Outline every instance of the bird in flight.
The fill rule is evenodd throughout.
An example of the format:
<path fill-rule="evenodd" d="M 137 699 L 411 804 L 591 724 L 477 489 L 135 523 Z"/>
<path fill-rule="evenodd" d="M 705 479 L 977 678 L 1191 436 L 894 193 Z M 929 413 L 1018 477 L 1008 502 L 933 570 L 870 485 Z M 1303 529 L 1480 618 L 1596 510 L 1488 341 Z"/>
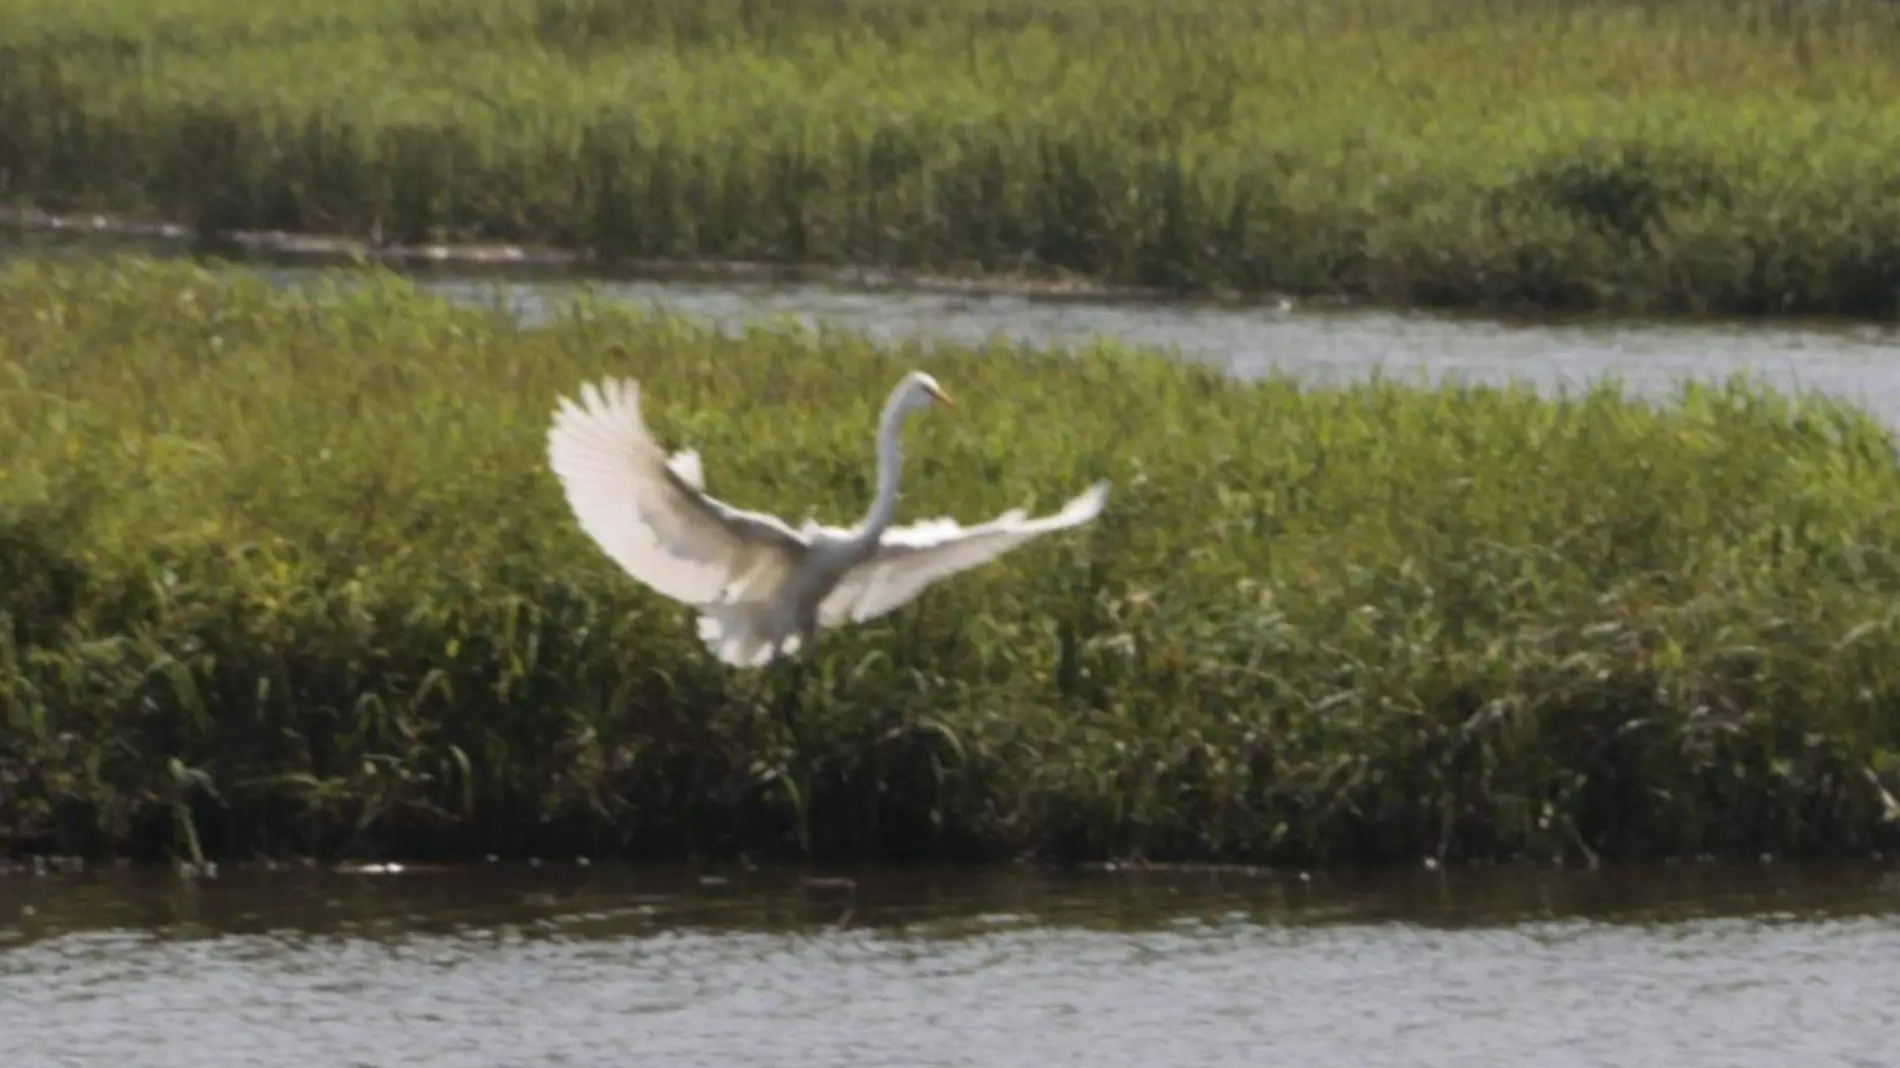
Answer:
<path fill-rule="evenodd" d="M 773 515 L 736 508 L 706 493 L 700 456 L 690 448 L 668 456 L 651 434 L 642 416 L 640 383 L 617 379 L 583 386 L 576 401 L 560 397 L 548 438 L 549 462 L 582 529 L 635 580 L 698 611 L 698 635 L 720 662 L 755 668 L 813 647 L 819 629 L 866 621 L 900 608 L 933 583 L 986 563 L 1042 535 L 1087 524 L 1103 511 L 1110 484 L 1100 480 L 1050 516 L 1031 517 L 1021 508 L 968 528 L 946 517 L 893 527 L 902 469 L 901 431 L 910 414 L 932 405 L 955 406 L 933 376 L 914 371 L 900 381 L 885 404 L 877 430 L 877 493 L 864 520 L 848 530 L 807 521 L 799 530 Z"/>

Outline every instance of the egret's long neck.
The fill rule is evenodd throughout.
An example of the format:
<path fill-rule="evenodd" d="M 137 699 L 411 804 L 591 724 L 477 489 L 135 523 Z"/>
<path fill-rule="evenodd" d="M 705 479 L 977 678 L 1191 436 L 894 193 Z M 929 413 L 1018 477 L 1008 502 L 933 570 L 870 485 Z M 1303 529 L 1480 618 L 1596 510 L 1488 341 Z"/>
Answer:
<path fill-rule="evenodd" d="M 861 541 L 875 542 L 893 520 L 901 480 L 902 458 L 901 433 L 908 410 L 903 403 L 903 396 L 899 394 L 892 397 L 883 410 L 879 423 L 877 443 L 877 484 L 876 495 L 867 515 L 856 533 Z"/>

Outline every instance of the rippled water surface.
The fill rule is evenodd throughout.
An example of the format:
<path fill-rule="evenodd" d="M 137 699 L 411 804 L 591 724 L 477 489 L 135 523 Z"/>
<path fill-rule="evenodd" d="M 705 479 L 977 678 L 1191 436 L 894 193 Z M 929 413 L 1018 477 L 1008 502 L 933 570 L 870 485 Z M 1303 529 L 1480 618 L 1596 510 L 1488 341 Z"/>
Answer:
<path fill-rule="evenodd" d="M 1805 1068 L 1900 1065 L 1900 875 L 1875 869 L 1675 869 L 1610 872 L 1413 872 L 1375 876 L 1220 873 L 1061 874 L 1027 870 L 856 873 L 856 887 L 810 886 L 791 873 L 488 867 L 369 875 L 242 871 L 195 883 L 161 872 L 0 877 L 0 1033 L 6 1064 L 162 1066 L 879 1065 L 1615 1066 Z"/>

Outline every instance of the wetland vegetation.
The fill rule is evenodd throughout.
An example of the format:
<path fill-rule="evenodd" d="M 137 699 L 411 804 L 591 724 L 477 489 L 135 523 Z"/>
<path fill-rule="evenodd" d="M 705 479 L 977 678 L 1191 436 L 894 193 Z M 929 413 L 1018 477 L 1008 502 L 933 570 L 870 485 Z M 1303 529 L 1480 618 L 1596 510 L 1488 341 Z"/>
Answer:
<path fill-rule="evenodd" d="M 851 336 L 763 326 L 736 338 L 681 320 L 583 300 L 545 329 L 429 297 L 384 272 L 313 292 L 283 291 L 246 272 L 106 258 L 7 266 L 0 280 L 0 839 L 11 852 L 677 856 L 699 854 L 1205 859 L 1286 863 L 1868 853 L 1891 845 L 1900 775 L 1900 463 L 1889 428 L 1858 411 L 1736 383 L 1646 404 L 1605 385 L 1567 398 L 1453 385 L 1244 383 L 1142 351 L 876 346 Z M 699 648 L 687 612 L 632 585 L 574 527 L 543 457 L 554 397 L 605 373 L 649 381 L 652 422 L 668 442 L 702 448 L 713 493 L 789 516 L 847 520 L 869 499 L 871 422 L 890 383 L 911 365 L 934 371 L 959 396 L 960 412 L 916 421 L 902 519 L 1047 504 L 1104 475 L 1117 489 L 1098 524 L 950 582 L 876 624 L 826 635 L 818 674 L 793 692 L 782 678 L 724 671 Z"/>
<path fill-rule="evenodd" d="M 390 241 L 493 240 L 585 247 L 603 257 L 758 260 L 1016 276 L 1053 274 L 1152 287 L 1353 295 L 1418 305 L 1893 316 L 1900 298 L 1900 8 L 1885 0 L 1393 0 L 1257 2 L 1116 0 L 334 0 L 261 6 L 236 0 L 0 0 L 0 200 L 55 209 L 105 210 L 180 220 L 203 230 L 276 229 L 376 236 Z"/>

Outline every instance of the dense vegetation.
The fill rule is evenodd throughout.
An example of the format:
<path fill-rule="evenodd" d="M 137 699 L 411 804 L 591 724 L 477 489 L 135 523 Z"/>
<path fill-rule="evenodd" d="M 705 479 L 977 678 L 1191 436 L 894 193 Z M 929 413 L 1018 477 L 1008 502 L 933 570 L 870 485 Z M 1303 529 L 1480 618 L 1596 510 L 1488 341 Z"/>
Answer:
<path fill-rule="evenodd" d="M 204 850 L 681 854 L 809 848 L 832 858 L 926 853 L 1317 861 L 1873 850 L 1893 830 L 1882 792 L 1900 787 L 1900 465 L 1889 432 L 1861 414 L 1733 385 L 1646 405 L 1607 387 L 1565 400 L 1491 389 L 1247 384 L 1132 351 L 880 350 L 854 338 L 762 329 L 740 339 L 586 302 L 540 331 L 423 296 L 386 274 L 309 294 L 272 290 L 252 276 L 129 260 L 8 268 L 0 280 L 0 839 L 23 851 Z M 904 518 L 1050 505 L 1098 476 L 1117 484 L 1101 523 L 952 582 L 875 625 L 830 634 L 813 677 L 729 672 L 704 655 L 685 612 L 627 582 L 573 525 L 543 456 L 554 397 L 609 372 L 649 381 L 651 419 L 668 440 L 704 448 L 713 492 L 791 516 L 849 520 L 869 498 L 871 424 L 887 388 L 912 364 L 937 371 L 962 407 L 916 420 Z"/>
<path fill-rule="evenodd" d="M 1900 7 L 1886 0 L 1354 0 L 318 0 L 286 6 L 225 0 L 0 0 L 0 200 L 160 215 L 207 229 L 280 228 L 416 239 L 507 239 L 590 247 L 609 257 L 730 258 L 1003 273 L 1069 272 L 1119 284 L 1362 295 L 1431 304 L 1894 315 L 1900 306 Z"/>

